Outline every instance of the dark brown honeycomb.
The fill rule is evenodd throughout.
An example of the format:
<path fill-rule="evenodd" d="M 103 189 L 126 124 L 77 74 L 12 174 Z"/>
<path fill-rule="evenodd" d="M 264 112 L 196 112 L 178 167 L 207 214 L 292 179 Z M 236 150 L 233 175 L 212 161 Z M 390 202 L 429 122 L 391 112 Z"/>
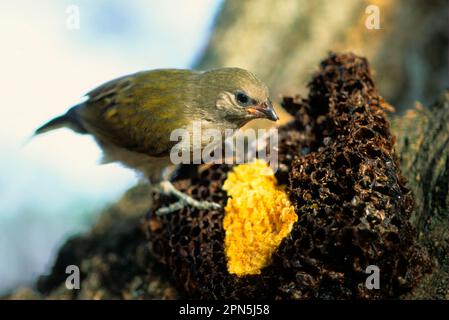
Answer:
<path fill-rule="evenodd" d="M 189 208 L 159 218 L 150 211 L 145 224 L 151 250 L 158 260 L 168 266 L 174 277 L 191 298 L 245 298 L 304 299 L 395 298 L 414 287 L 423 274 L 430 271 L 431 263 L 426 253 L 416 244 L 414 231 L 408 221 L 414 202 L 401 174 L 394 150 L 394 140 L 384 111 L 389 107 L 378 94 L 373 82 L 366 59 L 350 54 L 331 54 L 321 65 L 320 70 L 309 84 L 310 92 L 307 99 L 283 98 L 284 108 L 295 116 L 295 120 L 279 129 L 279 159 L 282 169 L 277 172 L 279 181 L 288 183 L 288 191 L 299 218 L 291 233 L 282 243 L 274 255 L 272 264 L 262 270 L 262 275 L 237 277 L 227 272 L 224 250 L 223 210 L 204 212 Z M 226 205 L 226 194 L 221 187 L 231 166 L 223 165 L 190 167 L 193 177 L 181 178 L 175 183 L 178 188 L 199 199 L 214 201 Z M 380 269 L 380 290 L 368 290 L 365 286 L 365 270 L 368 265 L 377 265 Z M 156 193 L 155 209 L 174 200 Z"/>

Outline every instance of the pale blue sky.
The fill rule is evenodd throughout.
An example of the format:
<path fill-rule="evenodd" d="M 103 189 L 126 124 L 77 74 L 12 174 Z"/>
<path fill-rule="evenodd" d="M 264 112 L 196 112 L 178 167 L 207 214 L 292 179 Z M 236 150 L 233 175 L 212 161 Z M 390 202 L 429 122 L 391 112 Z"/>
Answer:
<path fill-rule="evenodd" d="M 0 2 L 0 38 L 2 42 L 0 87 L 1 91 L 0 115 L 3 123 L 0 127 L 0 237 L 0 293 L 21 283 L 26 284 L 48 268 L 58 247 L 68 235 L 85 230 L 93 220 L 92 214 L 115 199 L 137 181 L 133 173 L 116 165 L 97 166 L 100 151 L 90 138 L 74 134 L 64 129 L 50 133 L 24 144 L 35 128 L 75 104 L 90 89 L 115 77 L 145 69 L 169 67 L 186 68 L 192 64 L 206 43 L 214 17 L 221 4 L 221 0 L 122 1 L 118 0 L 24 1 Z M 71 4 L 79 7 L 80 29 L 70 29 L 66 26 Z"/>

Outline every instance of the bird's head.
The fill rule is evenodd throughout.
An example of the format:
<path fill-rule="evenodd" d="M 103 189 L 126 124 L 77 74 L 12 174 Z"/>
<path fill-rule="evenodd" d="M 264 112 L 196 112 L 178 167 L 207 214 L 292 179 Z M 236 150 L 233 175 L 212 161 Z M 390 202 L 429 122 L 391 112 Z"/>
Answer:
<path fill-rule="evenodd" d="M 249 71 L 239 68 L 221 68 L 207 71 L 202 74 L 202 81 L 208 92 L 207 96 L 215 111 L 222 119 L 232 123 L 239 127 L 251 120 L 259 118 L 275 121 L 279 119 L 270 100 L 267 86 Z"/>

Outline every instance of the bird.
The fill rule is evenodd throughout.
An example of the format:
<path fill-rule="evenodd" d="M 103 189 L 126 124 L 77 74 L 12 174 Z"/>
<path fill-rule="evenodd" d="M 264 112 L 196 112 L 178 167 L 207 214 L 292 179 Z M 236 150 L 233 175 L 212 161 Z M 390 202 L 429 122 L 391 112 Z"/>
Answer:
<path fill-rule="evenodd" d="M 170 135 L 173 130 L 181 128 L 191 133 L 194 121 L 200 123 L 202 129 L 214 128 L 224 134 L 227 129 L 237 130 L 250 121 L 256 119 L 268 119 L 276 122 L 279 118 L 270 99 L 268 87 L 253 73 L 245 69 L 234 67 L 226 67 L 201 71 L 186 69 L 159 69 L 142 71 L 117 78 L 103 84 L 87 93 L 82 102 L 70 108 L 66 113 L 54 118 L 35 130 L 34 135 L 39 135 L 60 128 L 68 128 L 77 133 L 91 135 L 99 146 L 103 153 L 102 163 L 117 162 L 142 174 L 155 186 L 165 194 L 173 195 L 179 200 L 168 207 L 158 209 L 156 213 L 160 215 L 172 212 L 187 205 L 200 209 L 217 209 L 221 206 L 213 202 L 199 201 L 176 189 L 169 178 L 173 173 L 173 165 L 170 159 L 170 151 L 177 142 L 170 139 Z M 195 144 L 192 138 L 187 146 L 192 153 L 196 148 L 205 149 L 205 140 Z"/>

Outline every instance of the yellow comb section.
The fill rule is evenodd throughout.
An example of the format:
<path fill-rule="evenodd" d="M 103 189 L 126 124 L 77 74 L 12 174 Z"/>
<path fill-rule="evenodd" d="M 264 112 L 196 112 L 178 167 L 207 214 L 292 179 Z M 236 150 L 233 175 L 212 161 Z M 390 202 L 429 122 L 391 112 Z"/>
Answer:
<path fill-rule="evenodd" d="M 256 274 L 260 274 L 262 268 L 270 264 L 272 255 L 285 237 L 291 232 L 293 225 L 298 218 L 283 187 L 277 186 L 277 182 L 272 170 L 264 160 L 257 160 L 253 163 L 237 165 L 229 174 L 222 188 L 227 191 L 228 197 L 223 224 L 225 231 L 225 253 L 227 257 L 227 263 L 228 271 L 239 276 Z"/>

